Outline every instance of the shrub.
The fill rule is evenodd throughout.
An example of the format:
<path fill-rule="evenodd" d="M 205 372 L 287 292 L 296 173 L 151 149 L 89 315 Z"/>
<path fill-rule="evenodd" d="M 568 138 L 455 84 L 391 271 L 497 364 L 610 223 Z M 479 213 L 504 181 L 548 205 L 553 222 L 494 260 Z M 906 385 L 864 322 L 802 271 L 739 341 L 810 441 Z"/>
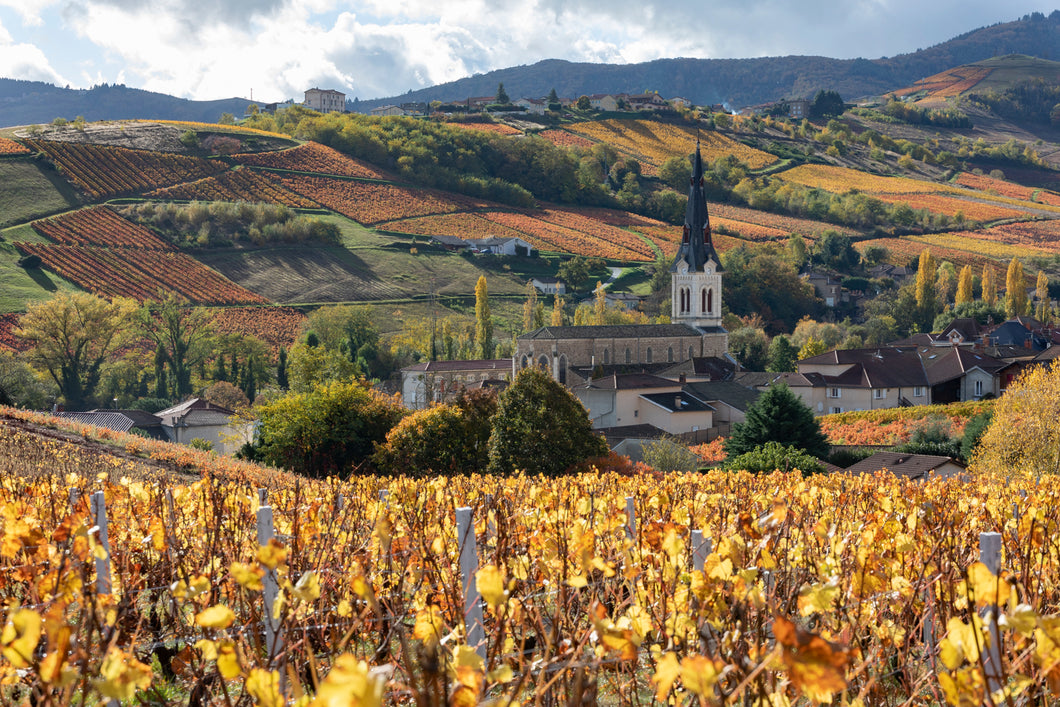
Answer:
<path fill-rule="evenodd" d="M 786 472 L 798 469 L 805 475 L 821 473 L 825 470 L 818 459 L 793 446 L 785 446 L 776 441 L 767 443 L 730 459 L 724 463 L 723 468 L 734 471 L 742 470 L 754 473 L 769 473 L 775 471 L 782 471 Z"/>

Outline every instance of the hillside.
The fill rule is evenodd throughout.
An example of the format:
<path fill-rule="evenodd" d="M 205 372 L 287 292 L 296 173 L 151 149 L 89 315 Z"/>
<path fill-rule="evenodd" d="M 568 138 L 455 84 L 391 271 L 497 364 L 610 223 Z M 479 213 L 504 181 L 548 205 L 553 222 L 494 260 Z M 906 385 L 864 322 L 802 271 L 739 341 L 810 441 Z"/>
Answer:
<path fill-rule="evenodd" d="M 623 65 L 576 63 L 550 59 L 530 65 L 503 69 L 396 96 L 358 102 L 354 109 L 365 112 L 378 105 L 418 101 L 458 101 L 473 96 L 491 96 L 501 82 L 511 97 L 543 97 L 554 87 L 560 96 L 574 97 L 597 93 L 639 93 L 651 88 L 666 97 L 681 96 L 699 105 L 728 104 L 739 107 L 796 97 L 811 98 L 820 89 L 836 90 L 847 100 L 882 94 L 954 67 L 1008 54 L 1021 54 L 1053 60 L 1060 59 L 1060 10 L 1047 17 L 1036 15 L 1017 21 L 981 28 L 926 49 L 889 58 L 840 60 L 813 56 L 797 56 L 736 59 L 703 59 L 675 58 Z"/>

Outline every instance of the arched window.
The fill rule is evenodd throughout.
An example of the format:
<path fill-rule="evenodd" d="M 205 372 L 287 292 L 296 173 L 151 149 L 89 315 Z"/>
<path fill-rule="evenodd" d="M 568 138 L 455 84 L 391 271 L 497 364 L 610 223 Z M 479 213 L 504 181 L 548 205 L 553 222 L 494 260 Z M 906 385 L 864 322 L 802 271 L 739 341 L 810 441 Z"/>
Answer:
<path fill-rule="evenodd" d="M 667 361 L 671 363 L 674 361 L 674 350 L 672 346 L 668 347 L 667 357 Z"/>
<path fill-rule="evenodd" d="M 521 356 L 520 368 L 526 368 L 528 365 L 528 359 L 526 355 Z"/>
<path fill-rule="evenodd" d="M 538 359 L 539 366 L 547 370 L 549 366 L 548 356 L 542 354 Z"/>
<path fill-rule="evenodd" d="M 610 362 L 609 349 L 605 349 L 603 353 L 603 361 L 604 365 L 608 365 Z"/>
<path fill-rule="evenodd" d="M 649 346 L 646 351 L 646 362 L 648 363 L 652 363 L 653 361 L 653 355 L 652 350 Z"/>
<path fill-rule="evenodd" d="M 706 303 L 705 312 L 709 314 L 713 314 L 713 289 L 711 288 L 706 291 Z"/>
<path fill-rule="evenodd" d="M 694 356 L 694 350 L 692 346 L 689 346 L 688 351 L 688 359 L 691 360 Z"/>
<path fill-rule="evenodd" d="M 683 243 L 688 243 L 690 230 L 689 226 L 686 224 L 683 229 Z"/>
<path fill-rule="evenodd" d="M 632 361 L 631 351 L 628 347 L 625 350 L 625 363 L 629 365 Z"/>
<path fill-rule="evenodd" d="M 567 381 L 567 360 L 565 355 L 562 355 L 559 360 L 559 383 L 565 385 Z"/>

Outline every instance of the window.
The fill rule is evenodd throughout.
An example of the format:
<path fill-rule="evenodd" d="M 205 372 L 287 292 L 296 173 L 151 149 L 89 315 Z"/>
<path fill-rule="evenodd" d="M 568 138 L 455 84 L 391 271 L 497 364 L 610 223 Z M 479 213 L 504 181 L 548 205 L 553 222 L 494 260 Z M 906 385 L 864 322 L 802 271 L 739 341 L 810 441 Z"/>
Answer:
<path fill-rule="evenodd" d="M 604 365 L 608 365 L 610 362 L 609 349 L 605 349 L 603 353 L 603 361 Z"/>
<path fill-rule="evenodd" d="M 667 362 L 673 363 L 674 359 L 674 351 L 672 346 L 668 348 L 667 358 Z"/>
<path fill-rule="evenodd" d="M 547 369 L 549 365 L 548 359 L 546 355 L 541 355 L 538 360 L 538 363 L 540 367 Z"/>
<path fill-rule="evenodd" d="M 707 289 L 703 288 L 701 291 L 701 312 L 705 313 L 709 311 L 709 302 Z"/>
<path fill-rule="evenodd" d="M 874 389 L 874 399 L 885 399 L 887 396 L 887 389 Z"/>
<path fill-rule="evenodd" d="M 631 351 L 628 347 L 625 350 L 625 363 L 629 365 L 632 361 Z"/>
<path fill-rule="evenodd" d="M 913 392 L 913 397 L 923 397 L 925 392 L 924 387 L 922 386 L 915 386 Z"/>
<path fill-rule="evenodd" d="M 690 346 L 688 350 L 688 360 L 690 360 L 695 357 L 694 356 L 694 350 L 692 346 Z"/>
<path fill-rule="evenodd" d="M 982 380 L 976 380 L 975 383 L 975 394 L 974 392 L 976 398 L 980 398 L 983 394 L 983 384 Z"/>
<path fill-rule="evenodd" d="M 649 346 L 646 351 L 646 362 L 648 363 L 652 363 L 653 361 L 653 354 L 652 350 Z"/>
<path fill-rule="evenodd" d="M 528 360 L 526 355 L 521 356 L 521 368 L 526 368 L 528 365 Z"/>
<path fill-rule="evenodd" d="M 841 388 L 836 387 L 828 388 L 828 398 L 841 398 Z"/>
<path fill-rule="evenodd" d="M 561 355 L 559 362 L 559 378 L 558 382 L 562 385 L 566 385 L 567 381 L 567 359 L 565 355 Z"/>
<path fill-rule="evenodd" d="M 842 408 L 840 407 L 832 407 L 831 409 L 831 413 L 834 414 L 838 414 L 842 412 Z"/>
<path fill-rule="evenodd" d="M 713 313 L 713 290 L 712 288 L 707 291 L 706 303 L 706 307 L 705 309 L 706 313 L 711 314 Z"/>

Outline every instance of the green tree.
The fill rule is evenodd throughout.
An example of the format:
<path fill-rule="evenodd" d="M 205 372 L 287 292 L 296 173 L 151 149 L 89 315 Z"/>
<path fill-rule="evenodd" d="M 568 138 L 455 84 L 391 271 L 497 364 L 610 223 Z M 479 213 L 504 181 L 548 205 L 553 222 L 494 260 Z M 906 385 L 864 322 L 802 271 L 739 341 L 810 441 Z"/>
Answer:
<path fill-rule="evenodd" d="M 387 435 L 385 444 L 380 445 L 373 456 L 373 463 L 383 473 L 419 476 L 430 474 L 463 474 L 480 473 L 487 468 L 490 431 L 490 420 L 497 410 L 497 396 L 493 391 L 485 390 L 464 391 L 452 404 L 439 405 L 415 412 L 402 419 Z"/>
<path fill-rule="evenodd" d="M 563 325 L 563 300 L 558 293 L 554 295 L 554 303 L 552 311 L 550 325 L 554 327 L 558 327 Z"/>
<path fill-rule="evenodd" d="M 487 279 L 482 275 L 477 282 L 475 290 L 476 304 L 476 345 L 480 359 L 492 359 L 495 352 L 495 342 L 493 336 L 493 325 L 488 297 Z"/>
<path fill-rule="evenodd" d="M 734 458 L 751 451 L 769 442 L 775 442 L 800 449 L 818 458 L 825 458 L 829 451 L 829 444 L 811 410 L 784 383 L 771 385 L 747 410 L 745 421 L 734 425 L 732 435 L 725 440 L 724 447 L 727 458 Z"/>
<path fill-rule="evenodd" d="M 349 357 L 338 350 L 329 349 L 321 345 L 314 333 L 310 332 L 305 339 L 292 345 L 288 359 L 287 374 L 290 389 L 295 392 L 304 393 L 322 385 L 335 381 L 349 381 L 357 376 L 357 366 Z"/>
<path fill-rule="evenodd" d="M 577 99 L 576 105 L 577 109 L 581 111 L 588 111 L 591 107 L 591 102 L 588 96 L 582 95 Z"/>
<path fill-rule="evenodd" d="M 259 438 L 254 455 L 267 463 L 309 476 L 345 475 L 357 469 L 370 457 L 376 444 L 384 442 L 387 434 L 406 413 L 395 399 L 376 392 L 363 380 L 331 382 L 301 393 L 291 393 L 259 407 Z"/>
<path fill-rule="evenodd" d="M 538 302 L 537 291 L 531 281 L 527 281 L 526 286 L 526 300 L 523 307 L 523 332 L 531 331 L 534 327 L 536 312 L 537 314 Z"/>
<path fill-rule="evenodd" d="M 501 394 L 489 442 L 489 473 L 506 474 L 517 470 L 548 475 L 560 474 L 581 461 L 607 453 L 607 446 L 602 437 L 593 432 L 587 413 L 579 400 L 542 370 L 532 366 L 520 370 L 511 385 Z"/>
<path fill-rule="evenodd" d="M 810 336 L 799 350 L 798 355 L 799 360 L 810 358 L 824 353 L 828 350 L 823 341 L 812 336 Z"/>
<path fill-rule="evenodd" d="M 10 350 L 0 350 L 0 395 L 6 400 L 1 404 L 28 409 L 45 409 L 56 390 L 54 385 L 47 382 L 26 362 L 25 357 Z"/>
<path fill-rule="evenodd" d="M 691 163 L 687 156 L 676 156 L 667 159 L 659 168 L 659 177 L 662 182 L 676 190 L 680 190 L 687 191 L 692 173 L 692 168 Z"/>
<path fill-rule="evenodd" d="M 769 346 L 767 357 L 766 370 L 772 372 L 793 372 L 797 370 L 798 351 L 792 343 L 788 336 L 782 334 L 774 337 Z"/>
<path fill-rule="evenodd" d="M 936 275 L 936 295 L 938 299 L 938 306 L 942 307 L 946 306 L 955 292 L 958 282 L 958 276 L 954 265 L 948 261 L 944 261 L 938 267 Z"/>
<path fill-rule="evenodd" d="M 836 117 L 840 115 L 844 112 L 845 108 L 843 100 L 839 93 L 833 90 L 821 90 L 815 95 L 810 108 L 810 112 L 813 117 L 818 118 Z"/>
<path fill-rule="evenodd" d="M 753 473 L 771 473 L 775 471 L 789 472 L 797 469 L 805 475 L 821 473 L 825 470 L 819 459 L 796 447 L 771 441 L 734 457 L 726 459 L 723 468 L 729 470 L 741 470 Z"/>
<path fill-rule="evenodd" d="M 174 393 L 177 398 L 184 398 L 193 392 L 192 375 L 214 352 L 215 339 L 209 316 L 205 309 L 193 307 L 185 298 L 170 292 L 159 301 L 148 300 L 141 306 L 139 317 L 142 333 L 155 344 L 171 374 Z"/>
<path fill-rule="evenodd" d="M 499 83 L 495 99 L 496 104 L 506 105 L 511 103 L 510 99 L 507 93 L 504 88 L 503 83 Z"/>
<path fill-rule="evenodd" d="M 815 246 L 813 258 L 815 262 L 843 273 L 849 273 L 857 268 L 860 262 L 860 255 L 854 247 L 850 237 L 835 231 L 828 230 L 822 237 Z"/>
<path fill-rule="evenodd" d="M 1036 313 L 1036 318 L 1044 324 L 1049 324 L 1049 294 L 1048 290 L 1049 284 L 1049 279 L 1042 270 L 1039 270 L 1036 282 L 1036 298 L 1038 302 Z"/>
<path fill-rule="evenodd" d="M 1005 302 L 1006 316 L 1010 319 L 1017 316 L 1026 315 L 1028 303 L 1025 278 L 1021 261 L 1014 257 L 1010 262 L 1007 273 Z"/>
<path fill-rule="evenodd" d="M 555 87 L 551 88 L 546 100 L 548 104 L 550 110 L 556 110 L 551 106 L 555 105 L 559 108 L 561 103 L 556 90 Z"/>
<path fill-rule="evenodd" d="M 760 371 L 765 370 L 770 343 L 767 335 L 761 328 L 745 326 L 734 330 L 729 336 L 729 352 L 740 364 L 746 371 Z"/>
<path fill-rule="evenodd" d="M 117 353 L 130 339 L 136 329 L 128 324 L 136 312 L 136 303 L 130 300 L 118 298 L 110 302 L 89 293 L 59 293 L 50 300 L 29 306 L 14 334 L 32 345 L 26 356 L 31 364 L 46 372 L 56 384 L 67 406 L 75 411 L 95 403 L 96 390 L 105 367 L 116 358 Z"/>

